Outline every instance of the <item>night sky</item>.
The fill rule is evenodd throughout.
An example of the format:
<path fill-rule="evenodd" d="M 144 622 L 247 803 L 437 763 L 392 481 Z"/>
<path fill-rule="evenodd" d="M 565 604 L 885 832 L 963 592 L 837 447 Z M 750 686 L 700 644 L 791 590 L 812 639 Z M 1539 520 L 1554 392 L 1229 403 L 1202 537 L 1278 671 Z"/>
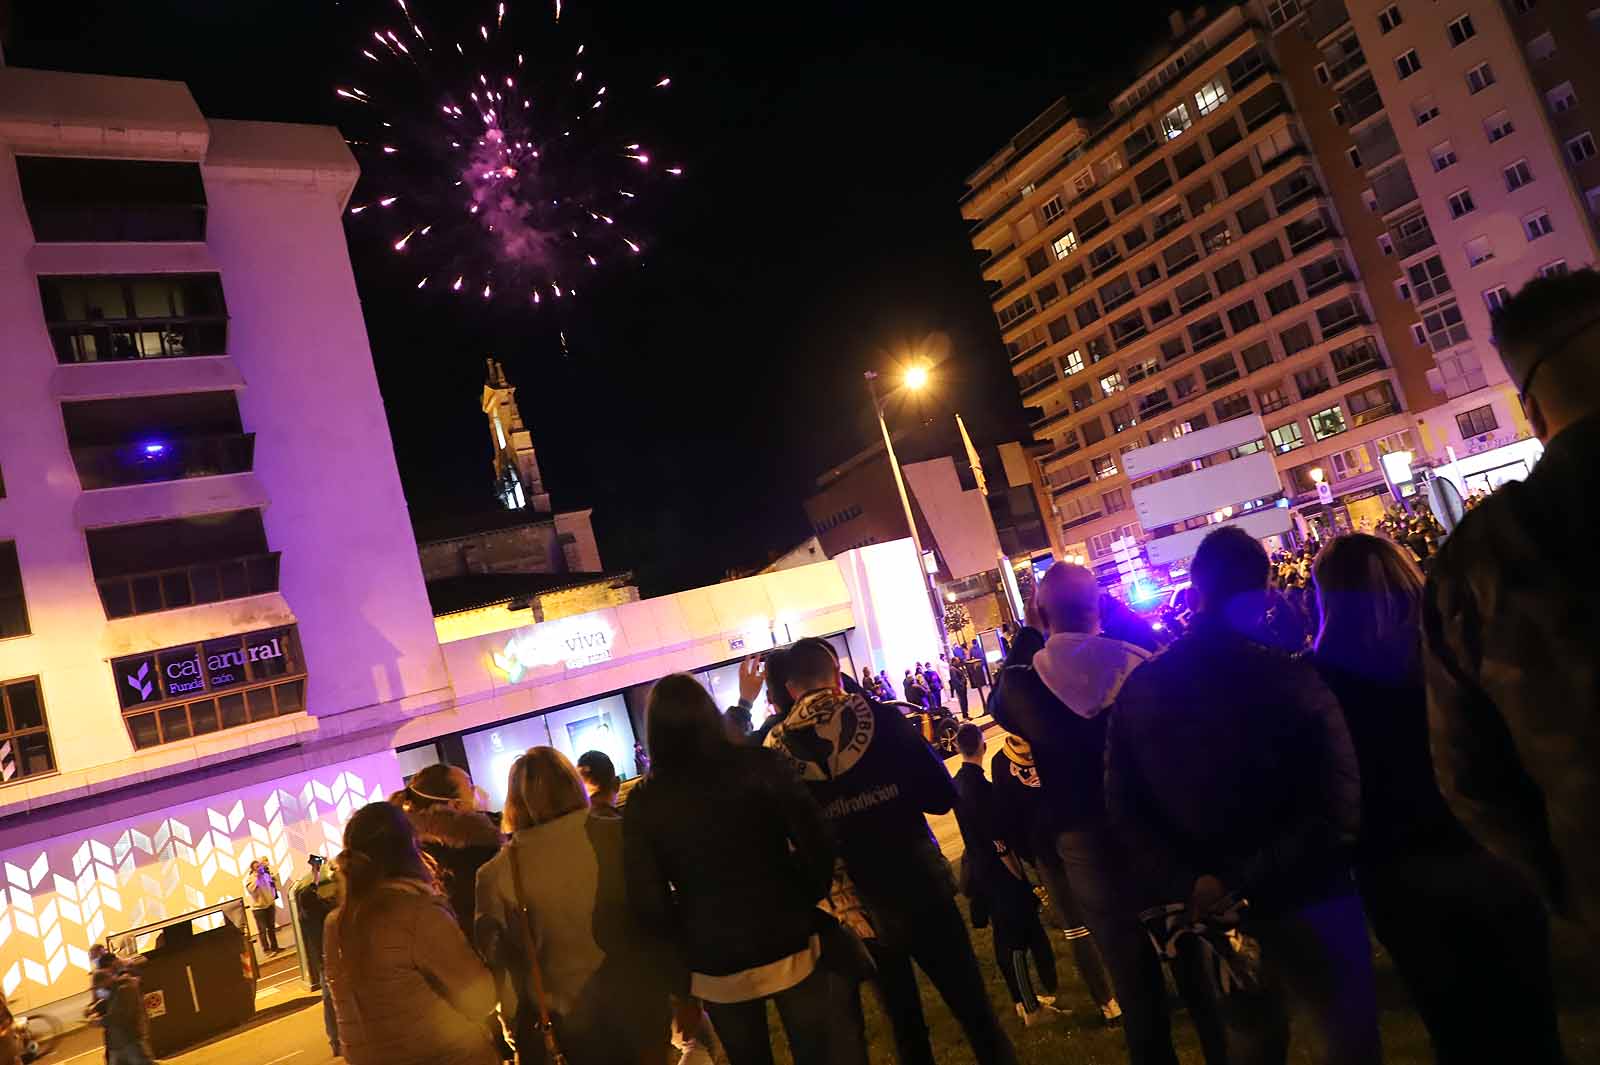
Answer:
<path fill-rule="evenodd" d="M 801 541 L 809 533 L 801 503 L 816 475 L 869 443 L 874 430 L 860 376 L 866 367 L 888 370 L 916 348 L 944 354 L 933 396 L 891 408 L 895 424 L 961 412 L 979 441 L 1016 438 L 1026 424 L 957 206 L 964 178 L 1060 95 L 1085 110 L 1128 81 L 1142 52 L 1166 32 L 1164 4 L 974 6 L 903 3 L 776 5 L 567 1 L 565 18 L 590 21 L 589 52 L 610 81 L 670 73 L 673 103 L 648 139 L 687 168 L 683 183 L 657 204 L 640 264 L 589 287 L 564 319 L 515 307 L 485 313 L 481 301 L 415 298 L 415 271 L 352 223 L 352 256 L 403 481 L 413 513 L 429 516 L 481 507 L 490 496 L 489 439 L 477 402 L 487 354 L 505 361 L 558 510 L 590 505 L 607 567 L 635 570 L 646 595 L 707 583 Z M 9 64 L 186 80 L 204 113 L 218 117 L 336 123 L 346 117 L 331 90 L 375 12 L 392 24 L 392 4 L 251 0 L 61 1 L 16 4 L 4 45 Z M 553 329 L 565 327 L 571 354 L 562 357 Z"/>

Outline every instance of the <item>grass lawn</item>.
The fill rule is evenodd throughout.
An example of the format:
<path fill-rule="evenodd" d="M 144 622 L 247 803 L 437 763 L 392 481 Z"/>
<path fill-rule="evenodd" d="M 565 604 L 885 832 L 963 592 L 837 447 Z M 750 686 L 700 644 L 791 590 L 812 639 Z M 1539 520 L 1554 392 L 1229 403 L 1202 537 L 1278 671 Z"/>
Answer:
<path fill-rule="evenodd" d="M 1020 1061 L 1029 1065 L 1126 1065 L 1127 1049 L 1119 1028 L 1106 1028 L 1082 983 L 1078 979 L 1058 930 L 1050 929 L 1056 945 L 1061 985 L 1057 1005 L 1069 1013 L 1050 1026 L 1027 1029 L 1015 1014 L 995 966 L 989 930 L 973 931 L 974 945 L 988 981 L 994 1006 L 1018 1048 Z M 1562 1008 L 1561 1027 L 1570 1064 L 1600 1063 L 1600 978 L 1594 958 L 1583 956 L 1578 935 L 1558 926 L 1556 930 L 1557 986 Z M 1384 1048 L 1388 1065 L 1430 1065 L 1433 1061 L 1427 1035 L 1380 947 L 1375 949 Z M 952 1018 L 931 988 L 923 984 L 924 1008 L 930 1024 L 935 1058 L 940 1063 L 972 1062 L 973 1058 Z M 886 1022 L 868 991 L 866 1011 L 872 1065 L 895 1065 L 892 1041 Z M 1187 1065 L 1202 1065 L 1203 1059 L 1185 1015 L 1179 1012 L 1172 1020 L 1180 1061 Z M 1302 1038 L 1291 1048 L 1291 1062 L 1314 1062 L 1311 1046 Z M 778 1046 L 777 1061 L 789 1063 L 787 1048 Z M 1495 973 L 1484 973 L 1485 980 L 1498 979 Z"/>

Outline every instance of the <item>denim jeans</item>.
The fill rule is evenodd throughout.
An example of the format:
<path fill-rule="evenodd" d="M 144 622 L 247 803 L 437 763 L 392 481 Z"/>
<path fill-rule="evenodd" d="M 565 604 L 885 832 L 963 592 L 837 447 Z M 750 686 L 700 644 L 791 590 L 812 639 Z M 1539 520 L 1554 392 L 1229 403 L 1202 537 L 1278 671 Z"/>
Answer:
<path fill-rule="evenodd" d="M 736 1003 L 706 1003 L 706 1010 L 731 1065 L 771 1065 L 773 1058 L 767 1014 L 767 1001 L 775 1004 L 796 1065 L 831 1065 L 842 1057 L 834 1053 L 834 1041 L 840 1038 L 847 1025 L 836 1025 L 833 1007 L 836 999 L 830 987 L 830 975 L 820 967 L 797 985 L 768 998 Z"/>

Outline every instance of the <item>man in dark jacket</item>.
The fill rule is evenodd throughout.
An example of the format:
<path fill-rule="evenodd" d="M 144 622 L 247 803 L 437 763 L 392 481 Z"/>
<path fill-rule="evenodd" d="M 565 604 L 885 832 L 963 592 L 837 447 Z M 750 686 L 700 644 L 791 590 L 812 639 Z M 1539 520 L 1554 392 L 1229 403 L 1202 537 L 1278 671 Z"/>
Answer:
<path fill-rule="evenodd" d="M 1349 863 L 1359 820 L 1359 772 L 1341 708 L 1310 665 L 1255 641 L 1265 608 L 1269 563 L 1261 545 L 1240 528 L 1213 531 L 1201 544 L 1190 568 L 1198 614 L 1190 631 L 1128 677 L 1108 729 L 1106 794 L 1115 829 L 1132 849 L 1134 902 L 1143 909 L 1187 901 L 1191 920 L 1212 920 L 1238 898 L 1248 901 L 1242 929 L 1260 943 L 1263 974 L 1278 974 L 1319 1030 L 1330 1063 L 1364 1063 L 1381 1061 L 1368 934 Z M 1262 1061 L 1283 1061 L 1288 1047 L 1287 1021 L 1274 987 L 1249 1018 L 1230 1008 L 1233 1035 L 1258 1045 Z"/>
<path fill-rule="evenodd" d="M 1483 843 L 1530 872 L 1557 910 L 1586 924 L 1591 936 L 1600 939 L 1600 731 L 1600 614 L 1588 574 L 1600 533 L 1595 471 L 1600 468 L 1600 273 L 1587 270 L 1529 282 L 1495 317 L 1497 348 L 1546 452 L 1524 482 L 1506 484 L 1470 512 L 1431 564 L 1424 613 L 1433 755 L 1441 785 L 1456 812 Z"/>
<path fill-rule="evenodd" d="M 878 967 L 878 982 L 893 1029 L 900 1065 L 931 1065 L 934 1061 L 912 962 L 921 968 L 961 1024 L 980 1064 L 1016 1062 L 1014 1048 L 999 1026 L 960 911 L 951 874 L 924 817 L 950 811 L 955 792 L 944 766 L 899 712 L 843 690 L 837 661 L 825 641 L 808 637 L 789 648 L 785 660 L 788 691 L 797 701 L 786 719 L 767 736 L 766 744 L 785 756 L 815 798 L 834 832 L 848 886 L 836 885 L 835 896 L 852 892 L 859 898 L 873 936 L 867 940 Z"/>
<path fill-rule="evenodd" d="M 1100 635 L 1100 590 L 1092 573 L 1084 567 L 1057 563 L 1041 578 L 1034 602 L 1044 633 L 1028 627 L 1016 636 L 989 703 L 989 711 L 1006 730 L 1029 741 L 1041 789 L 1041 847 L 1053 849 L 1066 875 L 1066 885 L 1104 960 L 1124 1016 L 1124 1033 L 1133 1065 L 1176 1065 L 1159 961 L 1138 921 L 1138 910 L 1127 896 L 1123 856 L 1107 825 L 1102 770 L 1108 712 L 1126 677 L 1149 656 L 1133 644 Z"/>
<path fill-rule="evenodd" d="M 968 691 L 968 679 L 964 654 L 958 645 L 954 651 L 953 657 L 945 662 L 948 671 L 950 688 L 959 706 L 961 715 L 964 720 L 970 718 Z"/>

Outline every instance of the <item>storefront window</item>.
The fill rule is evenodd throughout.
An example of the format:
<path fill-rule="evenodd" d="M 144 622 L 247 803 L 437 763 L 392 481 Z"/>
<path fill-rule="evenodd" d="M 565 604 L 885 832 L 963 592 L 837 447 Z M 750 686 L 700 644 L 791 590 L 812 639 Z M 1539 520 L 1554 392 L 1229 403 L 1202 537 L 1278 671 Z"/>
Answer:
<path fill-rule="evenodd" d="M 492 811 L 504 808 L 508 774 L 517 757 L 533 746 L 553 746 L 575 763 L 589 750 L 600 750 L 610 757 L 620 777 L 626 779 L 638 774 L 634 756 L 635 736 L 622 694 L 614 694 L 599 699 L 495 725 L 462 735 L 469 771 L 476 785 L 486 793 Z"/>

